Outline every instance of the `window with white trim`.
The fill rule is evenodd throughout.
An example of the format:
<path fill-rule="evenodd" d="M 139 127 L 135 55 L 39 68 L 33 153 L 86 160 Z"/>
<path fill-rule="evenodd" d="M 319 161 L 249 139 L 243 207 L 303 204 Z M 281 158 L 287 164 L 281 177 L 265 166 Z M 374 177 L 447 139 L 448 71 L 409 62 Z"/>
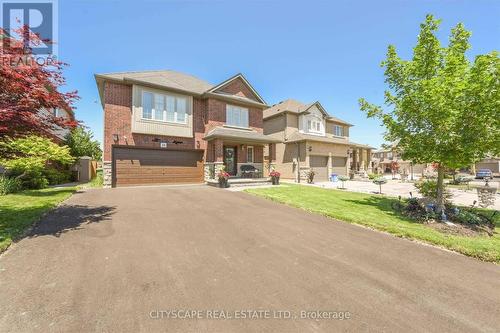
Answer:
<path fill-rule="evenodd" d="M 247 108 L 240 107 L 228 104 L 227 106 L 226 104 L 226 124 L 228 125 L 240 127 L 249 127 L 249 123 L 248 110 Z"/>
<path fill-rule="evenodd" d="M 335 125 L 333 125 L 333 129 L 335 137 L 336 136 L 344 136 L 344 130 L 343 126 Z"/>
<path fill-rule="evenodd" d="M 307 126 L 308 132 L 318 133 L 322 133 L 322 124 L 320 120 L 318 119 L 309 119 L 311 120 L 307 120 Z"/>
<path fill-rule="evenodd" d="M 247 162 L 249 163 L 253 163 L 254 161 L 254 147 L 252 146 L 248 146 L 247 149 Z"/>
<path fill-rule="evenodd" d="M 187 123 L 187 98 L 178 96 L 154 93 L 144 91 L 142 95 L 142 118 L 158 121 L 179 123 L 183 124 Z"/>

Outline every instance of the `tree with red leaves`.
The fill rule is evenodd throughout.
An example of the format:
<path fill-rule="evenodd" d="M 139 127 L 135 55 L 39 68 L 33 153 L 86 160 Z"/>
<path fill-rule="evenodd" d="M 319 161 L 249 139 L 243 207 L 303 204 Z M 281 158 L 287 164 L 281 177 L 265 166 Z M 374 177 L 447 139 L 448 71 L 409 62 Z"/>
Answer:
<path fill-rule="evenodd" d="M 50 136 L 52 131 L 59 128 L 74 128 L 77 124 L 73 117 L 67 118 L 59 117 L 52 110 L 59 109 L 65 109 L 71 116 L 73 113 L 73 102 L 79 98 L 76 91 L 63 93 L 57 90 L 66 83 L 61 70 L 68 65 L 50 57 L 36 58 L 28 44 L 9 35 L 0 27 L 0 138 L 24 136 L 31 134 Z M 42 40 L 30 31 L 29 27 L 25 26 L 15 32 L 20 36 L 28 36 L 31 45 L 40 45 L 40 43 L 50 43 L 50 41 Z"/>

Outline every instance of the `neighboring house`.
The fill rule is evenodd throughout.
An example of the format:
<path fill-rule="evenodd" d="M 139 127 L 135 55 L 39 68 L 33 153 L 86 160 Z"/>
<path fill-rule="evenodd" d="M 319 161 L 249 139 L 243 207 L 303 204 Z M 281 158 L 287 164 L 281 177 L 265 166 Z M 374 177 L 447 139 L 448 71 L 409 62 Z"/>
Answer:
<path fill-rule="evenodd" d="M 264 133 L 280 141 L 276 146 L 276 168 L 281 174 L 282 178 L 291 179 L 298 181 L 306 179 L 309 170 L 315 171 L 315 181 L 326 181 L 332 173 L 340 175 L 347 175 L 352 171 L 370 171 L 371 146 L 354 143 L 349 140 L 349 130 L 352 125 L 338 118 L 330 116 L 319 102 L 305 104 L 292 99 L 288 99 L 264 110 Z"/>
<path fill-rule="evenodd" d="M 372 155 L 373 167 L 373 172 L 381 174 L 382 173 L 392 173 L 391 166 L 393 162 L 397 162 L 399 168 L 399 172 L 403 172 L 409 175 L 414 174 L 423 174 L 427 168 L 428 164 L 414 164 L 409 161 L 402 159 L 402 154 L 396 147 L 389 149 L 382 149 L 374 151 Z"/>
<path fill-rule="evenodd" d="M 475 164 L 476 171 L 480 169 L 490 169 L 495 176 L 500 176 L 500 157 L 489 157 L 480 161 Z"/>
<path fill-rule="evenodd" d="M 263 110 L 268 107 L 263 99 L 242 74 L 238 74 L 218 84 L 214 85 L 190 75 L 168 70 L 160 71 L 126 72 L 95 75 L 102 105 L 104 110 L 104 144 L 103 165 L 105 186 L 139 185 L 148 184 L 197 183 L 214 179 L 222 168 L 235 177 L 240 175 L 242 165 L 253 164 L 264 176 L 272 163 L 272 143 L 278 141 L 263 135 Z"/>
<path fill-rule="evenodd" d="M 59 118 L 63 118 L 66 120 L 75 120 L 74 114 L 73 112 L 58 108 L 53 108 L 55 109 L 49 110 L 44 109 L 39 113 L 42 120 L 45 115 L 52 115 Z M 55 142 L 62 143 L 60 142 L 64 141 L 66 135 L 70 133 L 71 130 L 68 128 L 63 128 L 59 126 L 55 125 L 53 130 L 49 131 Z"/>

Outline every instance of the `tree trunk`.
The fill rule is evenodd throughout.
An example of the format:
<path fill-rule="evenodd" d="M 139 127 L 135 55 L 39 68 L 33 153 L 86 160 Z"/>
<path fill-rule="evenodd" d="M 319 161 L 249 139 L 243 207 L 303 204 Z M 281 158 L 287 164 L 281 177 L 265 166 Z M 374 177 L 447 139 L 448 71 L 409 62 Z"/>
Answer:
<path fill-rule="evenodd" d="M 444 211 L 445 207 L 444 206 L 444 167 L 440 164 L 439 163 L 438 169 L 437 190 L 437 203 L 436 201 L 437 208 L 437 212 L 440 216 Z"/>

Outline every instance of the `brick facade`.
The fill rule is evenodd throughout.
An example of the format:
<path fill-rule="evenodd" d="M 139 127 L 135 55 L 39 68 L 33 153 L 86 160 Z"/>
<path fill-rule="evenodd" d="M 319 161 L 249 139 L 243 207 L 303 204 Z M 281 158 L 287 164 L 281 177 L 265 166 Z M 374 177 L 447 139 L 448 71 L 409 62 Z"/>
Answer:
<path fill-rule="evenodd" d="M 224 101 L 212 98 L 208 98 L 206 101 L 207 116 L 206 133 L 215 127 L 220 126 L 225 124 L 226 120 L 226 105 L 228 104 L 240 106 L 247 108 L 249 113 L 249 126 L 256 131 L 263 133 L 263 109 L 255 107 L 250 107 L 236 103 L 228 103 Z"/>
<path fill-rule="evenodd" d="M 251 99 L 255 101 L 259 101 L 258 97 L 253 93 L 241 78 L 237 78 L 217 90 L 218 91 L 234 95 Z"/>
<path fill-rule="evenodd" d="M 208 142 L 202 139 L 213 127 L 224 125 L 226 121 L 226 101 L 210 98 L 193 98 L 193 138 L 132 133 L 131 129 L 132 115 L 132 86 L 113 82 L 105 82 L 104 89 L 104 161 L 111 161 L 111 151 L 112 145 L 126 145 L 148 147 L 160 147 L 161 141 L 166 141 L 169 148 L 182 149 L 205 149 L 205 161 L 222 161 L 223 145 L 222 140 L 214 140 L 214 142 Z M 240 105 L 249 109 L 249 126 L 256 131 L 263 133 L 263 108 L 251 107 Z M 238 86 L 243 82 L 238 79 L 232 82 L 242 82 L 231 84 L 224 88 L 226 92 L 240 90 L 245 94 L 251 91 L 245 92 L 243 88 Z M 261 146 L 254 146 L 255 163 L 262 163 L 262 157 L 263 151 Z M 238 152 L 242 162 L 246 162 L 246 151 Z M 118 135 L 118 141 L 114 140 L 114 134 Z M 239 103 L 230 103 L 237 105 Z"/>
<path fill-rule="evenodd" d="M 111 161 L 111 148 L 113 144 L 120 145 L 126 145 L 148 147 L 156 148 L 160 147 L 161 141 L 167 142 L 169 148 L 178 149 L 206 149 L 207 143 L 203 138 L 205 134 L 205 123 L 206 101 L 198 98 L 193 98 L 193 138 L 147 134 L 132 133 L 131 129 L 132 115 L 132 86 L 110 82 L 105 82 L 104 95 L 104 161 Z M 118 135 L 118 141 L 113 139 L 114 134 Z"/>

